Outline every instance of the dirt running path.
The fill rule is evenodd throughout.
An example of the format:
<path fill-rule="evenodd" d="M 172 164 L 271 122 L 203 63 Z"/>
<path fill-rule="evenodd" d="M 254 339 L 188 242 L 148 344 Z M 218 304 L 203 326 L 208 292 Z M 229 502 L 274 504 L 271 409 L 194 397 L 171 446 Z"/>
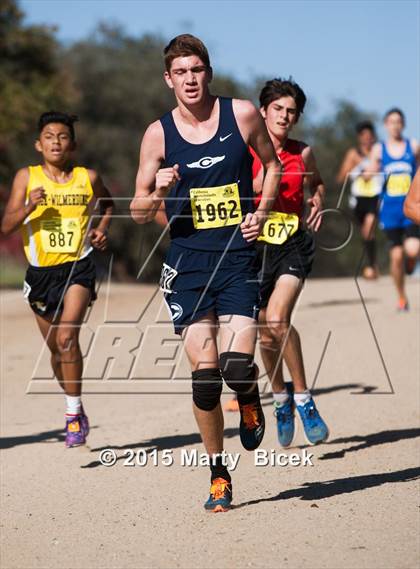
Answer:
<path fill-rule="evenodd" d="M 49 381 L 30 381 L 43 344 L 29 310 L 17 291 L 2 294 L 1 475 L 1 568 L 90 568 L 94 569 L 199 567 L 228 568 L 416 568 L 419 557 L 418 479 L 419 475 L 419 298 L 418 280 L 407 284 L 412 308 L 409 314 L 396 314 L 394 293 L 389 280 L 383 277 L 378 283 L 361 283 L 365 305 L 361 303 L 353 279 L 310 281 L 303 294 L 295 320 L 302 337 L 308 376 L 315 384 L 318 406 L 331 428 L 330 442 L 309 450 L 314 466 L 255 467 L 253 453 L 242 452 L 237 430 L 238 415 L 226 414 L 226 451 L 241 454 L 237 470 L 233 473 L 235 509 L 225 514 L 206 514 L 201 506 L 208 494 L 209 472 L 203 467 L 181 466 L 182 450 L 203 452 L 191 410 L 189 387 L 187 366 L 163 316 L 146 338 L 142 333 L 160 309 L 158 297 L 141 316 L 141 312 L 155 292 L 153 287 L 113 285 L 107 295 L 103 289 L 85 327 L 83 338 L 90 377 L 104 369 L 107 380 L 87 380 L 85 403 L 93 427 L 86 448 L 65 450 L 63 440 L 63 395 L 36 393 L 40 391 L 58 392 Z M 146 467 L 123 465 L 124 455 L 130 447 L 135 452 L 157 450 L 158 466 L 153 466 L 153 452 Z M 267 426 L 263 449 L 279 451 L 269 397 L 264 398 Z M 116 466 L 106 468 L 97 461 L 101 448 L 113 448 L 118 458 Z M 38 377 L 48 373 L 47 360 L 42 355 L 35 371 Z M 295 447 L 286 453 L 302 453 L 303 438 L 299 430 Z M 162 465 L 162 449 L 175 461 L 172 467 Z M 375 334 L 374 338 L 363 306 L 367 309 Z M 136 348 L 125 354 L 127 342 Z M 168 369 L 176 380 L 167 382 Z M 155 360 L 161 352 L 166 359 Z"/>

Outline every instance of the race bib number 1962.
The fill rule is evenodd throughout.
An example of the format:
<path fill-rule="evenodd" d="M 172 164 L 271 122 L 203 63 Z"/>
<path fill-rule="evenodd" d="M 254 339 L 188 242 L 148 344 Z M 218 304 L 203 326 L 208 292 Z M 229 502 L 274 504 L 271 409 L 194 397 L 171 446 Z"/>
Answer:
<path fill-rule="evenodd" d="M 81 233 L 80 222 L 78 218 L 62 218 L 58 217 L 52 219 L 41 221 L 41 240 L 43 250 L 48 253 L 76 253 L 79 247 L 81 238 Z"/>
<path fill-rule="evenodd" d="M 273 211 L 270 212 L 267 220 L 264 225 L 263 230 L 258 240 L 261 241 L 276 245 L 281 245 L 295 233 L 299 226 L 299 217 L 295 214 L 290 214 Z"/>
<path fill-rule="evenodd" d="M 217 187 L 203 188 L 194 188 L 190 189 L 190 197 L 193 221 L 195 229 L 210 229 L 240 224 L 242 220 L 242 216 L 238 185 L 237 183 Z"/>

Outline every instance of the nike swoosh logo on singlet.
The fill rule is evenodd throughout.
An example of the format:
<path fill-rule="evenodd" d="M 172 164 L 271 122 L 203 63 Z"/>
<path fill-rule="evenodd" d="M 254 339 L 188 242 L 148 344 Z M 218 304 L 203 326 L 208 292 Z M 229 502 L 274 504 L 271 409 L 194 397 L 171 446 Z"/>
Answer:
<path fill-rule="evenodd" d="M 222 136 L 219 137 L 219 141 L 222 142 L 223 142 L 231 136 L 234 134 L 232 133 L 231 133 L 227 135 L 222 137 Z"/>

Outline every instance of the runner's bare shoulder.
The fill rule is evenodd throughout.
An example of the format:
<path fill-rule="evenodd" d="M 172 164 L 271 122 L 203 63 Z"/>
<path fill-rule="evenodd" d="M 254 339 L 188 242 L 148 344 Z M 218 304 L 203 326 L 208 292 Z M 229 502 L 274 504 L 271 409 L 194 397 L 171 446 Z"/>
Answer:
<path fill-rule="evenodd" d="M 146 130 L 143 136 L 141 146 L 141 152 L 146 154 L 155 156 L 160 159 L 164 159 L 165 149 L 165 144 L 164 131 L 160 120 L 157 120 L 149 125 Z"/>
<path fill-rule="evenodd" d="M 236 119 L 248 120 L 252 120 L 255 116 L 259 114 L 259 112 L 255 106 L 250 100 L 242 99 L 232 99 L 232 105 L 233 109 Z"/>
<path fill-rule="evenodd" d="M 235 118 L 242 137 L 246 144 L 249 144 L 253 134 L 261 129 L 262 117 L 260 113 L 251 101 L 239 99 L 232 99 L 232 105 Z"/>

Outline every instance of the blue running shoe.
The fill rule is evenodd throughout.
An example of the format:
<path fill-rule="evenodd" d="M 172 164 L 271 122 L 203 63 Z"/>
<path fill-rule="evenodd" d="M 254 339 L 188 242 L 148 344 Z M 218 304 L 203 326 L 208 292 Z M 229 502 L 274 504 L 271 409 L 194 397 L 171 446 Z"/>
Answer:
<path fill-rule="evenodd" d="M 205 509 L 216 513 L 219 512 L 225 512 L 231 509 L 232 493 L 232 485 L 223 478 L 217 478 L 212 481 L 210 491 L 210 495 L 207 501 L 204 505 Z"/>
<path fill-rule="evenodd" d="M 274 414 L 277 420 L 277 432 L 280 445 L 284 448 L 289 447 L 292 443 L 295 434 L 294 415 L 293 384 L 287 381 L 285 384 L 289 397 L 287 401 L 283 404 L 274 401 Z"/>
<path fill-rule="evenodd" d="M 314 445 L 326 441 L 329 435 L 328 427 L 321 417 L 316 407 L 313 399 L 312 398 L 304 405 L 295 405 L 298 411 L 302 421 L 306 438 L 309 444 Z"/>
<path fill-rule="evenodd" d="M 282 405 L 277 402 L 274 403 L 274 414 L 277 420 L 277 429 L 278 441 L 283 448 L 289 447 L 292 443 L 295 432 L 294 420 L 293 401 L 289 401 Z"/>

